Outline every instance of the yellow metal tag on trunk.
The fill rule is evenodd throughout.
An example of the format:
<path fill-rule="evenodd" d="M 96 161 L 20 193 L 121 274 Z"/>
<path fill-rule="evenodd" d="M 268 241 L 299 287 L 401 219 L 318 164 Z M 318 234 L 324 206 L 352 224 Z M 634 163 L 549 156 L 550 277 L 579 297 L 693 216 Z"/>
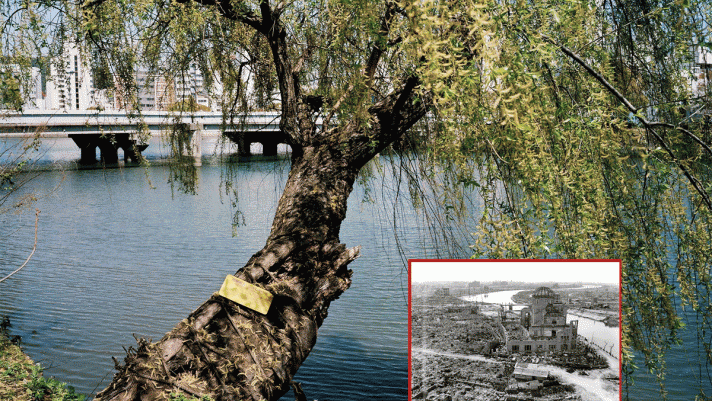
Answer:
<path fill-rule="evenodd" d="M 270 307 L 273 297 L 271 293 L 261 288 L 246 282 L 232 275 L 228 275 L 218 293 L 218 294 L 239 304 L 263 314 L 267 313 Z"/>

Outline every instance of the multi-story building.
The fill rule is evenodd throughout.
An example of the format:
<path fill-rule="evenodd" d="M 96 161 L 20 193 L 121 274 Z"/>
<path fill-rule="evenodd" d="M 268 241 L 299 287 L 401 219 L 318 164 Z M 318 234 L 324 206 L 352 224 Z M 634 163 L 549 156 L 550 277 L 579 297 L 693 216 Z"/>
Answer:
<path fill-rule="evenodd" d="M 91 64 L 84 53 L 75 44 L 67 43 L 64 47 L 63 54 L 48 63 L 50 67 L 43 70 L 37 67 L 32 67 L 30 77 L 20 80 L 25 110 L 78 110 L 97 109 L 108 110 L 113 109 L 120 110 L 133 107 L 127 103 L 119 82 L 115 80 L 115 89 L 109 94 L 106 89 L 96 89 Z M 138 90 L 137 95 L 138 106 L 144 111 L 159 110 L 167 110 L 177 102 L 188 102 L 216 111 L 220 110 L 220 102 L 208 93 L 202 73 L 195 63 L 186 70 L 171 77 L 149 73 L 144 67 L 136 70 L 135 77 Z M 6 65 L 12 73 L 19 76 L 21 72 L 19 66 Z"/>
<path fill-rule="evenodd" d="M 29 87 L 26 93 L 27 100 L 23 109 L 30 110 L 37 110 L 35 109 L 43 110 L 47 108 L 46 85 L 45 77 L 40 68 L 38 67 L 31 67 Z"/>
<path fill-rule="evenodd" d="M 110 104 L 103 91 L 94 89 L 92 73 L 86 58 L 77 46 L 71 43 L 67 43 L 61 56 L 50 64 L 49 76 L 45 77 L 46 83 L 43 93 L 43 105 L 45 109 L 54 110 L 86 110 L 92 108 L 98 108 L 107 109 Z"/>
<path fill-rule="evenodd" d="M 709 96 L 712 86 L 712 50 L 699 46 L 695 46 L 693 52 L 693 59 L 694 61 L 691 66 L 691 87 L 693 96 L 700 97 Z"/>
<path fill-rule="evenodd" d="M 145 111 L 158 110 L 165 110 L 176 101 L 175 90 L 175 85 L 171 82 L 166 80 L 164 76 L 151 74 L 145 70 L 138 70 L 135 75 L 138 92 L 138 103 L 140 108 Z"/>
<path fill-rule="evenodd" d="M 561 302 L 559 294 L 546 287 L 539 287 L 531 296 L 531 305 L 521 310 L 520 323 L 528 332 L 528 339 L 508 340 L 506 345 L 509 353 L 538 353 L 567 351 L 575 348 L 577 338 L 578 320 L 567 323 L 567 306 Z"/>
<path fill-rule="evenodd" d="M 195 104 L 203 106 L 212 110 L 216 108 L 217 104 L 208 94 L 204 82 L 204 78 L 201 71 L 195 64 L 191 64 L 187 70 L 178 74 L 175 78 L 175 89 L 176 101 L 183 102 L 188 101 L 192 98 Z"/>
<path fill-rule="evenodd" d="M 185 72 L 176 74 L 173 78 L 153 74 L 144 69 L 139 69 L 135 74 L 136 82 L 138 90 L 137 97 L 139 107 L 144 111 L 157 110 L 168 110 L 174 103 L 190 101 L 215 111 L 218 102 L 208 95 L 201 72 L 196 66 L 192 65 Z M 121 96 L 116 96 L 115 107 L 121 109 L 125 107 Z"/>

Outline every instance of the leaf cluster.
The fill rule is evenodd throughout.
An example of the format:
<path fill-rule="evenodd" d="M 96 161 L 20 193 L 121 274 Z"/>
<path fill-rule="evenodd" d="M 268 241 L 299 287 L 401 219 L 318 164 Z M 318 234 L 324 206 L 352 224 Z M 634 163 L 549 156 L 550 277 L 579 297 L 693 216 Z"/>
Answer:
<path fill-rule="evenodd" d="M 623 260 L 623 350 L 627 384 L 634 351 L 643 356 L 647 369 L 664 378 L 664 352 L 676 343 L 684 322 L 681 307 L 694 308 L 709 331 L 708 291 L 710 262 L 704 242 L 709 239 L 711 210 L 705 200 L 709 187 L 708 125 L 709 97 L 703 92 L 693 92 L 689 78 L 696 45 L 709 35 L 709 4 L 705 2 L 477 1 L 417 2 L 404 6 L 411 18 L 415 34 L 403 41 L 405 48 L 421 61 L 416 68 L 425 88 L 434 95 L 433 130 L 416 133 L 428 143 L 425 162 L 442 166 L 434 183 L 439 186 L 438 203 L 452 205 L 467 190 L 477 192 L 483 203 L 468 216 L 478 222 L 472 247 L 474 258 L 614 258 Z"/>

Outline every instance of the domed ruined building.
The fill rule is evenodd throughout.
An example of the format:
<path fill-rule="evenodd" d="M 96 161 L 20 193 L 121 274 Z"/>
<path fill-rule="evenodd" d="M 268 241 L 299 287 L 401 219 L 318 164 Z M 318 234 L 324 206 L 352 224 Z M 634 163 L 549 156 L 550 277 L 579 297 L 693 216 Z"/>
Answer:
<path fill-rule="evenodd" d="M 521 340 L 507 340 L 507 348 L 510 353 L 539 353 L 567 351 L 575 348 L 577 333 L 578 321 L 576 320 L 566 323 L 567 307 L 560 300 L 560 295 L 546 287 L 538 287 L 531 296 L 531 305 L 521 310 L 521 324 L 528 332 L 528 338 Z"/>

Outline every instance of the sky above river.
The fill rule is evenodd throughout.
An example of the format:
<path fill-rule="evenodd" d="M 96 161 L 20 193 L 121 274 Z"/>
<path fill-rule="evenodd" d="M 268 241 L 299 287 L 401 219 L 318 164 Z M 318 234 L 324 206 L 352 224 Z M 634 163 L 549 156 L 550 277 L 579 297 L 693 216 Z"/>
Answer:
<path fill-rule="evenodd" d="M 427 282 L 460 281 L 466 282 L 477 281 L 485 282 L 492 281 L 543 282 L 549 281 L 563 283 L 567 282 L 600 283 L 618 284 L 620 275 L 620 261 L 578 261 L 548 260 L 534 261 L 530 260 L 508 261 L 479 261 L 475 260 L 445 261 L 433 261 L 413 261 L 410 266 L 412 282 Z"/>

